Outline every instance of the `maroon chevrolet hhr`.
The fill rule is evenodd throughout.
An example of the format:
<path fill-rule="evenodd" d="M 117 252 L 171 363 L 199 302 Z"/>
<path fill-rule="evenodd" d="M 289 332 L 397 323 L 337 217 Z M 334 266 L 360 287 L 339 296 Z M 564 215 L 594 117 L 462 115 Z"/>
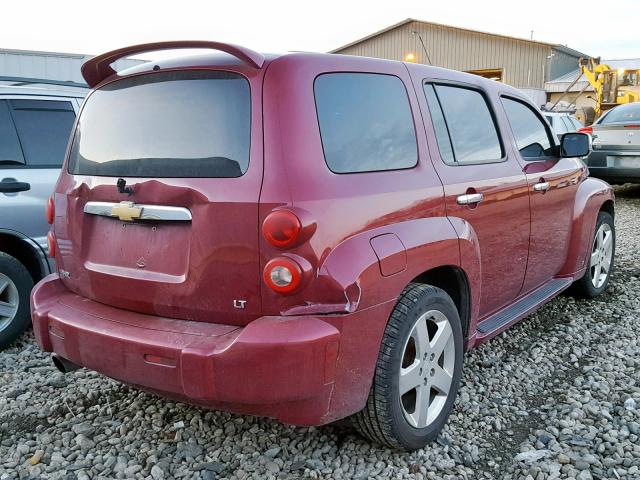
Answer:
<path fill-rule="evenodd" d="M 83 366 L 137 387 L 208 408 L 272 417 L 296 425 L 322 425 L 350 416 L 356 429 L 371 440 L 396 448 L 416 449 L 434 439 L 451 412 L 460 381 L 464 351 L 497 335 L 569 287 L 580 296 L 595 297 L 607 288 L 613 266 L 615 243 L 613 190 L 604 182 L 591 178 L 581 158 L 590 152 L 590 137 L 580 133 L 566 133 L 559 142 L 547 122 L 527 97 L 512 87 L 475 76 L 428 66 L 359 57 L 304 53 L 265 56 L 245 48 L 221 43 L 183 41 L 133 46 L 102 55 L 85 63 L 81 71 L 91 88 L 78 117 L 65 163 L 47 212 L 52 227 L 49 239 L 58 270 L 37 284 L 32 293 L 32 315 L 37 341 L 63 372 Z M 117 73 L 109 65 L 119 58 L 148 51 L 178 48 L 214 49 L 219 53 L 146 63 Z"/>

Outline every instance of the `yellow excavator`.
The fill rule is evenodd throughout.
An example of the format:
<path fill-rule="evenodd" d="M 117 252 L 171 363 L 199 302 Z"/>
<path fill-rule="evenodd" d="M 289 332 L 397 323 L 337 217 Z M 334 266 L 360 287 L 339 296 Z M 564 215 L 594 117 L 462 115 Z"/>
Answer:
<path fill-rule="evenodd" d="M 640 69 L 627 69 L 623 68 L 613 69 L 609 65 L 600 63 L 600 58 L 580 58 L 579 63 L 580 69 L 577 77 L 567 88 L 550 109 L 551 111 L 580 79 L 583 74 L 589 83 L 578 93 L 576 99 L 590 86 L 595 90 L 595 106 L 578 108 L 575 115 L 586 125 L 592 124 L 604 112 L 618 105 L 640 101 Z"/>

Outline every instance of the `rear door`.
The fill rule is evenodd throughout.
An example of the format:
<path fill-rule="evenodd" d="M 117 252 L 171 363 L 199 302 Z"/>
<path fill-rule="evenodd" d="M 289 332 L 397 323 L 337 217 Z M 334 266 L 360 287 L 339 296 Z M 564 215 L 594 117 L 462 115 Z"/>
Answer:
<path fill-rule="evenodd" d="M 77 106 L 73 98 L 18 96 L 0 96 L 0 228 L 16 231 L 33 239 L 42 245 L 46 245 L 46 236 L 49 226 L 46 222 L 44 212 L 47 199 L 51 196 L 62 165 L 69 138 L 76 115 Z"/>
<path fill-rule="evenodd" d="M 120 308 L 170 317 L 221 323 L 244 324 L 260 315 L 260 284 L 258 238 L 258 203 L 262 176 L 261 71 L 239 68 L 239 72 L 212 70 L 165 71 L 128 77 L 108 84 L 89 94 L 83 106 L 68 162 L 57 189 L 55 232 L 59 249 L 57 259 L 68 287 L 83 296 Z"/>
<path fill-rule="evenodd" d="M 488 95 L 480 86 L 434 82 L 425 82 L 423 86 L 436 136 L 439 156 L 434 162 L 437 171 L 444 184 L 447 215 L 464 219 L 476 235 L 480 256 L 482 281 L 479 311 L 480 317 L 484 318 L 513 301 L 520 291 L 524 277 L 527 259 L 530 216 L 525 177 L 519 164 L 504 144 Z"/>
<path fill-rule="evenodd" d="M 531 205 L 531 233 L 528 260 L 525 279 L 522 292 L 526 293 L 543 284 L 559 272 L 566 260 L 568 251 L 574 207 L 578 185 L 586 177 L 586 168 L 580 159 L 570 158 L 559 158 L 553 135 L 539 113 L 534 107 L 524 100 L 513 97 L 503 96 L 501 100 L 516 143 L 516 148 L 525 170 Z"/>

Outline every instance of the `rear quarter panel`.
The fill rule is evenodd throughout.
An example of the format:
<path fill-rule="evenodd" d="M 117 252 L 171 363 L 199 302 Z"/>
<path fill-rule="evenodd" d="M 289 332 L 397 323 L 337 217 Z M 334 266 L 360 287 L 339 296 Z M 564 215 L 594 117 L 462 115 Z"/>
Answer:
<path fill-rule="evenodd" d="M 263 311 L 269 314 L 311 312 L 325 309 L 344 312 L 372 306 L 396 298 L 410 280 L 428 268 L 448 264 L 459 265 L 458 237 L 445 215 L 442 185 L 431 163 L 420 112 L 406 67 L 401 62 L 384 62 L 358 57 L 293 54 L 278 58 L 268 67 L 264 85 L 265 171 L 261 196 L 260 213 L 261 222 L 274 208 L 285 205 L 292 206 L 306 213 L 315 225 L 313 236 L 301 246 L 286 251 L 286 255 L 298 255 L 308 261 L 317 275 L 296 294 L 283 297 L 262 286 Z M 314 100 L 314 81 L 319 75 L 333 72 L 356 72 L 394 75 L 403 81 L 410 101 L 418 145 L 418 164 L 412 169 L 364 173 L 338 174 L 331 172 L 325 161 Z M 371 238 L 387 233 L 396 234 L 406 249 L 406 268 L 392 275 L 383 276 L 370 242 Z M 283 253 L 261 239 L 262 268 L 269 259 Z M 398 265 L 394 258 L 391 264 Z"/>

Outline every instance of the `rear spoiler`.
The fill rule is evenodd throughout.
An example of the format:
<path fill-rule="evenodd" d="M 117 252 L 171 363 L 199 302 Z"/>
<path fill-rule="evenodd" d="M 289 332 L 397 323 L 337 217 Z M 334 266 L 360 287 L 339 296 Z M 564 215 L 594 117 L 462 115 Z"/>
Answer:
<path fill-rule="evenodd" d="M 247 65 L 254 68 L 260 68 L 263 66 L 265 59 L 263 55 L 250 49 L 236 45 L 218 42 L 208 41 L 186 41 L 171 41 L 142 44 L 126 47 L 105 53 L 95 57 L 85 62 L 81 68 L 81 72 L 89 87 L 93 88 L 105 79 L 117 73 L 110 65 L 119 59 L 127 57 L 132 55 L 154 51 L 177 49 L 211 49 L 225 52 L 237 58 Z"/>

